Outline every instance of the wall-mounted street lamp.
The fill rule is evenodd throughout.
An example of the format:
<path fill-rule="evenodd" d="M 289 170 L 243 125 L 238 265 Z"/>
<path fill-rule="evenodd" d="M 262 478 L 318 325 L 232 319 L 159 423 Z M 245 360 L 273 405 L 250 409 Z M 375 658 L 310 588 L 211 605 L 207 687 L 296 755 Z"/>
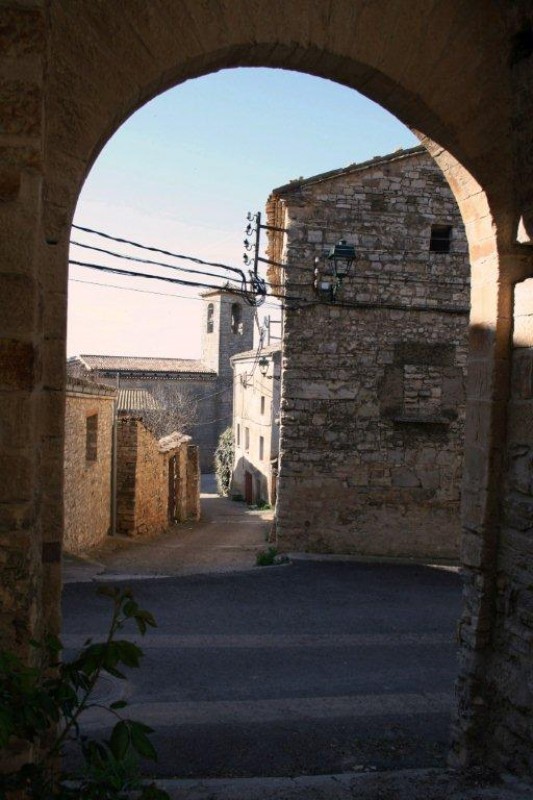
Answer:
<path fill-rule="evenodd" d="M 269 374 L 270 364 L 270 360 L 266 356 L 262 356 L 258 361 L 258 365 L 261 375 L 271 380 L 281 380 L 280 376 L 274 374 L 274 375 Z"/>
<path fill-rule="evenodd" d="M 269 361 L 267 357 L 263 356 L 259 359 L 258 364 L 260 372 L 263 377 L 266 377 L 269 369 Z"/>
<path fill-rule="evenodd" d="M 344 278 L 351 272 L 355 259 L 355 246 L 347 243 L 343 238 L 336 244 L 335 244 L 325 256 L 315 258 L 314 285 L 315 290 L 321 298 L 330 302 L 335 302 L 338 291 L 341 289 Z"/>

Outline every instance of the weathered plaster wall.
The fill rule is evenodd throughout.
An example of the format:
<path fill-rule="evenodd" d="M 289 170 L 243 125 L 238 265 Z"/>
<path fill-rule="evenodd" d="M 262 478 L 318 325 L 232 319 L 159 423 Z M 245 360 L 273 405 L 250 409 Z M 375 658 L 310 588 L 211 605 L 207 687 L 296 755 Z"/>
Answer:
<path fill-rule="evenodd" d="M 438 167 L 424 151 L 396 156 L 323 181 L 288 186 L 277 195 L 285 211 L 286 292 L 304 299 L 301 309 L 287 312 L 285 325 L 280 477 L 277 516 L 278 539 L 284 549 L 421 557 L 457 557 L 460 528 L 459 511 L 464 431 L 469 275 L 464 228 L 455 201 Z M 338 303 L 317 302 L 310 292 L 314 259 L 342 237 L 356 245 L 355 274 L 345 280 Z M 450 253 L 430 252 L 431 224 L 453 225 Z"/>
<path fill-rule="evenodd" d="M 113 415 L 115 392 L 105 387 L 100 388 L 82 381 L 71 381 L 67 386 L 65 425 L 64 473 L 65 477 L 65 518 L 64 547 L 67 552 L 79 553 L 101 544 L 109 532 L 111 521 L 111 471 Z M 86 437 L 87 417 L 97 415 L 97 456 L 95 460 L 86 460 Z"/>
<path fill-rule="evenodd" d="M 236 357 L 233 361 L 234 378 L 233 419 L 233 430 L 235 446 L 235 456 L 231 487 L 232 494 L 245 496 L 246 472 L 252 475 L 253 501 L 274 503 L 276 490 L 271 461 L 278 457 L 279 439 L 280 380 L 281 352 L 273 346 L 262 351 L 262 356 L 268 359 L 268 372 L 264 377 L 258 368 L 255 354 L 246 358 Z M 263 438 L 262 454 L 260 442 Z"/>

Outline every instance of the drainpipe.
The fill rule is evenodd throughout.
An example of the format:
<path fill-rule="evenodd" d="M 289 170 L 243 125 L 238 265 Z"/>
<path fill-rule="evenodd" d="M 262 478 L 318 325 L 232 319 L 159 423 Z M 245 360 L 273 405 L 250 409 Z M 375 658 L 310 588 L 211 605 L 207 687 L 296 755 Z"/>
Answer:
<path fill-rule="evenodd" d="M 112 446 L 111 469 L 111 525 L 110 536 L 116 536 L 117 518 L 117 464 L 118 460 L 117 455 L 118 427 L 117 429 L 118 415 L 118 394 L 120 381 L 118 372 L 116 375 L 116 388 L 117 396 L 113 402 Z"/>

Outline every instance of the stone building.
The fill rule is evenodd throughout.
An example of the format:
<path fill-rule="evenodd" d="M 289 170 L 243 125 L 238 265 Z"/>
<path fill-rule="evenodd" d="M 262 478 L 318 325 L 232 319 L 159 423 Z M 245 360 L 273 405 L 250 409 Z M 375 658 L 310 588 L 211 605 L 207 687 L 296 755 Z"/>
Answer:
<path fill-rule="evenodd" d="M 284 361 L 279 491 L 276 517 L 279 542 L 283 549 L 388 556 L 457 557 L 460 531 L 459 508 L 464 439 L 466 361 L 468 344 L 469 270 L 465 232 L 455 200 L 438 166 L 424 148 L 418 147 L 287 184 L 273 191 L 267 206 L 269 230 L 269 258 L 285 266 L 270 268 L 271 284 L 282 285 L 286 301 L 283 349 Z M 325 255 L 341 238 L 354 245 L 356 257 L 349 274 L 337 284 Z"/>
<path fill-rule="evenodd" d="M 123 390 L 121 401 L 117 403 L 117 391 L 110 386 L 78 378 L 70 378 L 67 384 L 66 403 L 64 464 L 65 518 L 64 547 L 67 552 L 77 554 L 101 545 L 111 533 L 135 536 L 150 536 L 163 532 L 172 524 L 190 520 L 197 521 L 200 516 L 200 477 L 198 447 L 191 444 L 191 437 L 176 432 L 159 440 L 144 425 L 138 411 L 131 408 L 139 402 L 146 403 L 145 392 Z M 123 408 L 115 414 L 115 406 L 121 403 Z"/>
<path fill-rule="evenodd" d="M 191 437 L 175 433 L 157 441 L 138 416 L 121 416 L 117 421 L 117 533 L 134 537 L 156 535 L 168 529 L 171 524 L 188 521 L 198 521 L 200 517 L 200 472 L 198 460 L 198 447 L 191 444 Z"/>
<path fill-rule="evenodd" d="M 274 505 L 276 500 L 279 441 L 279 429 L 281 350 L 279 345 L 273 344 L 254 351 L 245 352 L 232 357 L 231 362 L 234 372 L 233 395 L 233 426 L 235 449 L 235 457 L 231 488 L 232 495 L 241 495 L 248 504 L 264 502 Z"/>
<path fill-rule="evenodd" d="M 325 14 L 323 2 L 295 0 L 258 4 L 238 0 L 218 4 L 165 0 L 156 3 L 76 2 L 3 0 L 2 7 L 0 134 L 0 227 L 3 233 L 0 284 L 0 621 L 2 642 L 30 658 L 30 640 L 60 629 L 61 555 L 63 532 L 63 457 L 65 390 L 65 342 L 70 225 L 82 185 L 99 152 L 126 118 L 151 98 L 181 82 L 224 69 L 253 65 L 304 71 L 361 91 L 416 130 L 447 178 L 462 214 L 468 240 L 472 281 L 462 518 L 461 558 L 465 587 L 458 637 L 460 657 L 451 757 L 456 766 L 480 765 L 533 777 L 533 693 L 531 647 L 533 589 L 531 543 L 533 489 L 528 459 L 514 459 L 531 451 L 531 362 L 533 358 L 533 295 L 528 287 L 533 275 L 533 49 L 531 0 L 496 2 L 489 0 L 382 0 L 331 0 Z M 325 126 L 344 124 L 324 110 Z"/>
<path fill-rule="evenodd" d="M 110 387 L 81 379 L 70 378 L 67 384 L 65 422 L 64 472 L 65 522 L 64 547 L 67 552 L 79 553 L 101 544 L 111 531 L 113 426 L 116 392 Z"/>
<path fill-rule="evenodd" d="M 68 359 L 67 369 L 69 375 L 94 376 L 97 380 L 119 385 L 121 389 L 147 389 L 159 403 L 180 404 L 183 410 L 183 422 L 170 419 L 169 433 L 177 427 L 185 433 L 191 434 L 200 449 L 200 466 L 203 472 L 213 472 L 213 455 L 221 432 L 232 422 L 232 374 L 230 359 L 233 354 L 252 348 L 253 342 L 253 308 L 236 295 L 222 291 L 214 290 L 203 293 L 202 354 L 201 360 L 93 355 L 79 355 Z M 190 417 L 187 421 L 187 409 L 191 409 Z"/>

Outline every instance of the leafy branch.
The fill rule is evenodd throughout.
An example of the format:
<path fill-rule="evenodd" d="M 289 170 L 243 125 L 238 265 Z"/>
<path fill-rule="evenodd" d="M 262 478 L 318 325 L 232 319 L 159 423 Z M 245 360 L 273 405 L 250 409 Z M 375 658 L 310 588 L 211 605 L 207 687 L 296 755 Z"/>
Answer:
<path fill-rule="evenodd" d="M 63 647 L 58 637 L 48 636 L 44 643 L 32 643 L 40 657 L 39 667 L 28 666 L 12 653 L 0 653 L 0 749 L 10 748 L 15 742 L 33 744 L 39 756 L 16 771 L 0 776 L 0 800 L 6 800 L 16 792 L 24 792 L 24 796 L 41 800 L 121 800 L 137 789 L 139 800 L 168 800 L 168 794 L 154 786 L 143 786 L 139 770 L 139 757 L 157 760 L 157 754 L 149 738 L 153 730 L 141 722 L 122 718 L 119 712 L 127 706 L 126 700 L 118 700 L 105 707 L 91 699 L 102 672 L 120 679 L 126 679 L 123 668 L 139 668 L 143 652 L 137 645 L 127 640 L 116 638 L 127 623 L 133 622 L 141 635 L 156 624 L 152 614 L 138 606 L 130 590 L 102 586 L 97 592 L 109 598 L 114 606 L 105 642 L 94 642 L 88 639 L 76 657 L 69 661 L 61 661 Z M 81 733 L 80 718 L 88 708 L 103 707 L 118 720 L 112 729 L 109 739 L 96 741 Z M 83 757 L 84 767 L 81 775 L 59 774 L 58 763 L 67 743 L 76 743 Z"/>

